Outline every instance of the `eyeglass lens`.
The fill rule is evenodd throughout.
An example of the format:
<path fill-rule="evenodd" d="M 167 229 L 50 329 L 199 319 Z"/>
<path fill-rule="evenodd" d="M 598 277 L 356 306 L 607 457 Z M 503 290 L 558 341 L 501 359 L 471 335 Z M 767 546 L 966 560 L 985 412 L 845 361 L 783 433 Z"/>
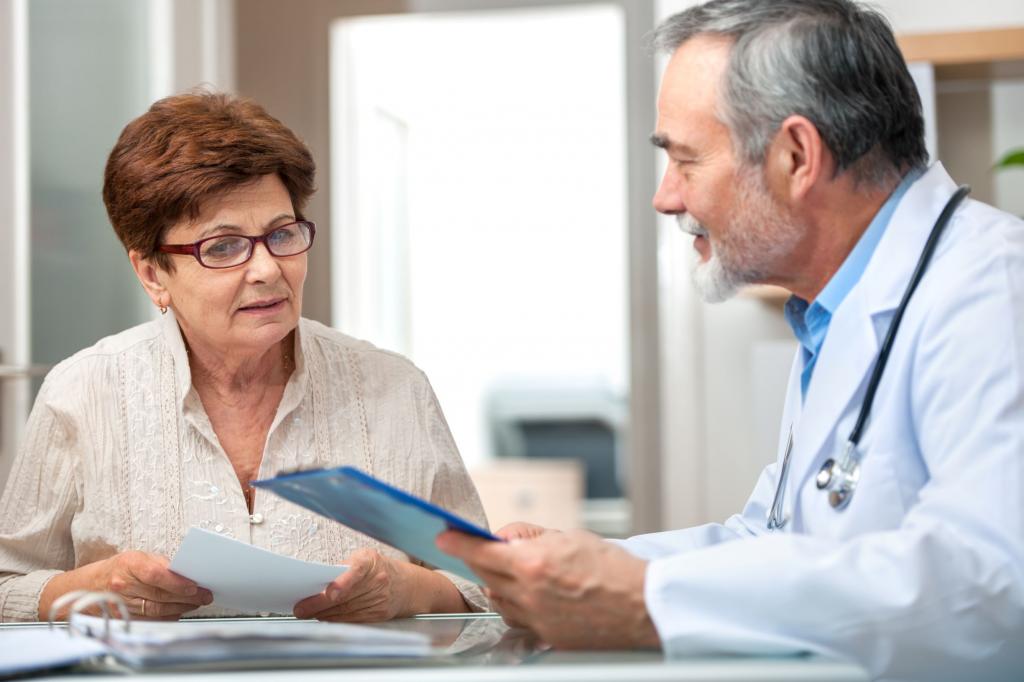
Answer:
<path fill-rule="evenodd" d="M 201 263 L 211 267 L 229 267 L 243 263 L 251 257 L 255 244 L 252 239 L 242 236 L 225 236 L 209 239 L 202 243 L 199 252 Z M 311 232 L 305 223 L 293 223 L 271 231 L 262 240 L 270 253 L 275 256 L 281 257 L 294 255 L 304 252 L 311 244 Z"/>

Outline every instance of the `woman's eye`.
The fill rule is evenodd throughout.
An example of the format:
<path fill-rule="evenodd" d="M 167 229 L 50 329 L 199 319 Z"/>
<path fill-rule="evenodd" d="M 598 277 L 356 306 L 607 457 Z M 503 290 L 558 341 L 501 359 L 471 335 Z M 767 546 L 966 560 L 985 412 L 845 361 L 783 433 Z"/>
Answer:
<path fill-rule="evenodd" d="M 296 236 L 296 232 L 294 228 L 289 227 L 276 230 L 269 235 L 269 241 L 276 246 L 281 246 L 289 244 L 295 240 Z"/>
<path fill-rule="evenodd" d="M 238 254 L 242 250 L 244 241 L 236 238 L 227 238 L 208 242 L 204 245 L 203 256 L 214 259 L 221 259 L 231 257 Z"/>

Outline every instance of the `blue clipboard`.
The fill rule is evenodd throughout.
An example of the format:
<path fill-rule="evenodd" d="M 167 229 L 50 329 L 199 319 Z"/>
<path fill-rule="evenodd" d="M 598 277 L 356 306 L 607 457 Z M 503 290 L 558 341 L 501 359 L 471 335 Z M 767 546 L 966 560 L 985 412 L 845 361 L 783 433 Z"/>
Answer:
<path fill-rule="evenodd" d="M 443 553 L 434 544 L 436 536 L 446 530 L 453 529 L 493 541 L 501 541 L 486 530 L 426 501 L 381 481 L 351 466 L 309 470 L 282 474 L 270 479 L 252 481 L 253 486 L 264 488 L 294 503 L 325 516 L 398 549 L 428 564 L 478 583 L 483 584 L 462 560 Z"/>

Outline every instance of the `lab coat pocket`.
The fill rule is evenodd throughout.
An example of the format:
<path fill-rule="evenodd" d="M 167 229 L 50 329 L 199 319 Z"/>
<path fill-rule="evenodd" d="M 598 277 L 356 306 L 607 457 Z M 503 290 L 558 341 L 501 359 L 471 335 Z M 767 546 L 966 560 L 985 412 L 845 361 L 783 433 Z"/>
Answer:
<path fill-rule="evenodd" d="M 866 533 L 896 529 L 900 526 L 906 510 L 890 454 L 873 452 L 865 455 L 861 463 L 860 480 L 848 506 L 838 511 L 829 505 L 827 492 L 816 487 L 814 477 L 810 477 L 805 486 L 803 507 L 806 512 L 805 528 L 812 535 L 844 540 Z"/>

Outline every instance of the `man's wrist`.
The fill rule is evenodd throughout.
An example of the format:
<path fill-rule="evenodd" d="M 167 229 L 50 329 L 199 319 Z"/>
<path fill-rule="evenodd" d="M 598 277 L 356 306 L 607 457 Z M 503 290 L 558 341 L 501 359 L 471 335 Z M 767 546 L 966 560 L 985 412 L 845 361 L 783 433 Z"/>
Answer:
<path fill-rule="evenodd" d="M 646 603 L 646 583 L 651 562 L 641 559 L 641 576 L 638 593 L 636 595 L 638 602 L 637 609 L 642 614 L 639 626 L 634 630 L 637 638 L 635 645 L 639 647 L 656 649 L 661 647 L 661 640 Z"/>

